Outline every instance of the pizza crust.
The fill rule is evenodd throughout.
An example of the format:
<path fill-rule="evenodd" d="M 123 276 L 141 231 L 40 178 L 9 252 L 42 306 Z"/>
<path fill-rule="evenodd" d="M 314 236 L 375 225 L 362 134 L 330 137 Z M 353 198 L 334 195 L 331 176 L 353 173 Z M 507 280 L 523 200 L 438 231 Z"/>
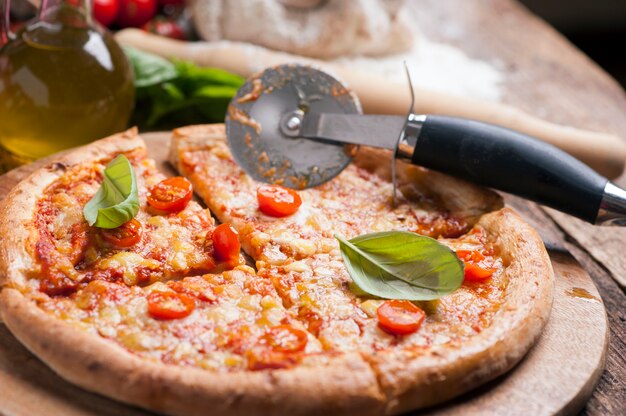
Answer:
<path fill-rule="evenodd" d="M 63 378 L 86 389 L 131 404 L 170 414 L 183 415 L 205 415 L 209 410 L 212 415 L 238 415 L 261 414 L 273 415 L 350 414 L 374 415 L 382 413 L 384 400 L 371 367 L 356 353 L 328 358 L 323 365 L 282 370 L 233 373 L 214 373 L 194 368 L 167 365 L 136 357 L 119 346 L 103 338 L 84 332 L 56 319 L 42 311 L 31 301 L 15 289 L 3 289 L 0 307 L 7 328 L 29 349 Z"/>
<path fill-rule="evenodd" d="M 550 260 L 541 239 L 533 228 L 525 222 L 509 207 L 483 216 L 477 224 L 485 230 L 490 241 L 506 266 L 505 273 L 509 278 L 505 301 L 494 318 L 492 325 L 460 345 L 448 344 L 432 348 L 425 354 L 421 351 L 389 351 L 367 358 L 379 377 L 380 386 L 388 397 L 393 397 L 386 409 L 386 414 L 397 414 L 413 409 L 427 407 L 444 401 L 468 391 L 510 370 L 535 343 L 548 320 L 552 303 L 554 276 Z"/>
<path fill-rule="evenodd" d="M 33 262 L 25 248 L 33 237 L 31 228 L 24 226 L 31 218 L 38 197 L 49 184 L 59 177 L 67 166 L 144 146 L 134 129 L 80 149 L 34 173 L 11 192 L 0 208 L 0 233 L 6 237 L 0 244 L 0 275 L 2 286 L 0 297 L 0 313 L 8 328 L 21 342 L 62 377 L 84 388 L 118 400 L 169 414 L 188 414 L 242 415 L 255 413 L 300 415 L 311 414 L 394 414 L 438 403 L 469 390 L 506 372 L 520 360 L 536 340 L 548 318 L 552 299 L 553 274 L 549 258 L 537 233 L 511 210 L 507 208 L 482 216 L 478 223 L 484 229 L 507 266 L 510 281 L 505 301 L 490 327 L 466 342 L 416 350 L 389 350 L 370 355 L 359 353 L 320 355 L 314 365 L 302 365 L 287 369 L 230 373 L 217 373 L 194 368 L 169 365 L 136 356 L 109 340 L 77 328 L 41 310 L 25 289 L 26 273 Z M 223 125 L 192 127 L 175 131 L 175 136 L 197 131 L 197 146 L 209 137 L 223 137 Z"/>
<path fill-rule="evenodd" d="M 396 170 L 398 189 L 408 198 L 417 195 L 428 195 L 437 199 L 441 206 L 453 214 L 463 219 L 470 225 L 474 225 L 484 213 L 495 211 L 503 207 L 503 201 L 500 195 L 488 189 L 466 181 L 402 161 L 396 161 Z M 391 151 L 361 146 L 352 163 L 367 170 L 388 181 L 392 181 L 391 160 Z"/>

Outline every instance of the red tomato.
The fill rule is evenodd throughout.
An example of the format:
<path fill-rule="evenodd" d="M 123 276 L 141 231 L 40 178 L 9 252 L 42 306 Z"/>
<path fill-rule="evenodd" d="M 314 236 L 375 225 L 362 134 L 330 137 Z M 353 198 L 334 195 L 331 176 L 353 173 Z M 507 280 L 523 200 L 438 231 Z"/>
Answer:
<path fill-rule="evenodd" d="M 119 12 L 120 6 L 120 0 L 94 0 L 93 5 L 93 14 L 96 20 L 103 25 L 109 27 L 116 19 Z"/>
<path fill-rule="evenodd" d="M 379 325 L 386 331 L 396 335 L 403 335 L 415 332 L 419 329 L 425 317 L 424 311 L 409 301 L 403 300 L 387 300 L 380 305 L 377 310 Z"/>
<path fill-rule="evenodd" d="M 185 177 L 171 177 L 162 181 L 153 187 L 150 191 L 147 198 L 148 204 L 159 210 L 170 212 L 177 212 L 183 210 L 192 198 L 193 190 L 192 184 Z"/>
<path fill-rule="evenodd" d="M 212 239 L 215 255 L 219 260 L 230 261 L 234 261 L 238 260 L 240 252 L 240 244 L 237 231 L 228 223 L 225 223 L 217 226 L 212 235 Z"/>
<path fill-rule="evenodd" d="M 481 267 L 478 264 L 486 258 L 480 251 L 472 250 L 459 250 L 455 252 L 459 258 L 463 261 L 465 266 L 464 271 L 464 281 L 473 282 L 477 282 L 482 281 L 490 277 L 495 271 L 495 269 Z"/>
<path fill-rule="evenodd" d="M 145 31 L 157 34 L 163 36 L 175 39 L 182 40 L 186 40 L 187 36 L 183 30 L 176 22 L 167 20 L 160 17 L 156 17 L 142 26 L 141 28 Z"/>
<path fill-rule="evenodd" d="M 117 23 L 120 27 L 140 27 L 155 16 L 157 9 L 157 4 L 156 0 L 120 0 L 120 8 L 118 16 Z"/>
<path fill-rule="evenodd" d="M 142 234 L 142 224 L 134 218 L 118 227 L 113 229 L 102 229 L 102 236 L 104 240 L 116 247 L 122 247 L 124 248 L 133 246 L 141 240 Z"/>
<path fill-rule="evenodd" d="M 459 250 L 455 252 L 459 258 L 465 262 L 470 261 L 475 263 L 479 263 L 479 262 L 484 260 L 484 255 L 478 251 L 472 250 Z"/>
<path fill-rule="evenodd" d="M 193 299 L 185 294 L 173 292 L 152 292 L 147 296 L 148 307 L 148 311 L 151 316 L 157 319 L 167 320 L 172 319 L 178 319 L 183 318 L 191 314 L 195 307 L 195 303 Z"/>
<path fill-rule="evenodd" d="M 263 185 L 257 189 L 257 199 L 258 197 L 259 208 L 264 214 L 276 217 L 283 217 L 291 215 L 296 212 L 302 203 L 301 199 L 298 193 L 294 190 L 277 185 Z"/>
<path fill-rule="evenodd" d="M 280 325 L 272 328 L 262 337 L 262 341 L 275 351 L 289 353 L 302 351 L 306 346 L 308 339 L 306 332 L 285 324 L 286 325 Z"/>
<path fill-rule="evenodd" d="M 471 263 L 465 263 L 464 277 L 464 281 L 477 282 L 482 281 L 492 276 L 496 269 L 487 268 L 483 268 L 475 264 Z"/>

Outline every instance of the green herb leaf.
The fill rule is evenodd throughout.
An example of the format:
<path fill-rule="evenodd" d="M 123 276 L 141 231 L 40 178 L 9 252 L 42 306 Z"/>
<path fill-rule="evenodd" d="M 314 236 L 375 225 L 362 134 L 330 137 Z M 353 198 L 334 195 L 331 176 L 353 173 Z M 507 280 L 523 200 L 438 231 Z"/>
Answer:
<path fill-rule="evenodd" d="M 192 91 L 207 85 L 218 85 L 231 86 L 237 89 L 243 84 L 245 80 L 239 76 L 222 69 L 209 67 L 199 67 L 192 63 L 187 61 L 178 60 L 173 63 L 181 79 L 187 80 L 186 87 Z"/>
<path fill-rule="evenodd" d="M 119 155 L 107 165 L 104 171 L 102 184 L 92 199 L 84 206 L 83 214 L 89 225 L 101 228 L 116 228 L 120 226 L 135 217 L 139 210 L 139 203 L 136 177 L 132 166 L 127 158 L 123 155 Z"/>
<path fill-rule="evenodd" d="M 464 266 L 452 250 L 433 239 L 410 232 L 400 231 L 389 231 L 367 234 L 348 240 L 336 235 L 345 264 L 352 279 L 361 290 L 375 296 L 388 299 L 419 300 L 432 300 L 451 293 L 462 284 Z"/>
<path fill-rule="evenodd" d="M 134 84 L 136 88 L 144 88 L 156 85 L 160 83 L 168 81 L 178 77 L 178 73 L 174 64 L 162 57 L 144 52 L 131 47 L 124 47 L 124 51 L 128 58 L 134 73 Z"/>
<path fill-rule="evenodd" d="M 228 104 L 244 81 L 242 77 L 221 69 L 200 67 L 190 62 L 180 60 L 172 62 L 155 55 L 126 47 L 125 51 L 134 70 L 137 101 L 131 123 L 145 127 L 166 129 L 181 125 L 223 121 Z"/>

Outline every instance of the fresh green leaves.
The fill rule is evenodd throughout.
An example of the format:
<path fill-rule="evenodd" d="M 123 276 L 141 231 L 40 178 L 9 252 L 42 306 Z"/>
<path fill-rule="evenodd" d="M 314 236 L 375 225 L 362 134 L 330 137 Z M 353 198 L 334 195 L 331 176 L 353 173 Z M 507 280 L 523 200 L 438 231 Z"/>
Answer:
<path fill-rule="evenodd" d="M 143 52 L 139 50 L 129 47 L 125 47 L 124 50 L 128 58 L 132 68 L 134 76 L 134 84 L 136 88 L 144 88 L 156 85 L 176 78 L 178 74 L 173 64 L 162 57 Z"/>
<path fill-rule="evenodd" d="M 137 101 L 132 123 L 151 128 L 167 128 L 184 124 L 190 124 L 223 121 L 228 104 L 244 81 L 241 77 L 220 69 L 199 67 L 190 62 L 182 61 L 171 62 L 160 57 L 131 48 L 124 48 L 134 72 Z"/>
<path fill-rule="evenodd" d="M 119 155 L 107 165 L 103 173 L 103 181 L 97 192 L 85 206 L 83 210 L 84 216 L 89 225 L 101 228 L 116 228 L 129 221 L 139 212 L 139 202 L 136 177 L 132 166 L 127 158 L 123 155 Z"/>
<path fill-rule="evenodd" d="M 433 239 L 410 232 L 400 231 L 388 231 L 366 234 L 347 240 L 340 236 L 335 236 L 340 243 L 341 252 L 349 273 L 356 285 L 363 291 L 375 296 L 388 299 L 421 300 L 432 300 L 451 293 L 461 285 L 463 278 L 463 264 L 452 250 Z"/>

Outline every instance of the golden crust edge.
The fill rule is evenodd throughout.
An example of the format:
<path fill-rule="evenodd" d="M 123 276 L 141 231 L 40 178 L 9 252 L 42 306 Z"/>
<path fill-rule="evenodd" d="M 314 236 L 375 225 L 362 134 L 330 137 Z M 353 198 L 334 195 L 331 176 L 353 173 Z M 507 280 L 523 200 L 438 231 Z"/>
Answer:
<path fill-rule="evenodd" d="M 32 214 L 38 197 L 47 186 L 63 174 L 67 168 L 85 161 L 102 158 L 109 155 L 138 148 L 145 148 L 145 143 L 138 135 L 136 127 L 94 142 L 73 151 L 37 170 L 16 185 L 0 203 L 0 233 L 3 237 L 0 246 L 0 288 L 11 285 L 11 281 L 21 277 L 24 270 L 28 269 L 30 257 L 26 250 L 27 243 L 33 231 L 31 227 L 26 225 L 32 218 Z M 25 283 L 21 281 L 15 283 Z"/>
<path fill-rule="evenodd" d="M 88 390 L 131 404 L 173 415 L 204 415 L 209 408 L 213 415 L 281 414 L 307 415 L 325 412 L 332 414 L 347 414 L 355 412 L 364 415 L 381 414 L 384 402 L 371 367 L 357 354 L 346 354 L 329 358 L 324 367 L 296 367 L 291 369 L 229 373 L 212 373 L 201 369 L 168 365 L 135 356 L 118 345 L 98 336 L 75 328 L 38 308 L 33 302 L 15 289 L 7 288 L 1 292 L 0 311 L 8 328 L 24 345 L 63 378 Z"/>
<path fill-rule="evenodd" d="M 492 325 L 457 348 L 452 345 L 444 345 L 431 349 L 426 356 L 406 351 L 396 351 L 367 358 L 378 376 L 381 387 L 390 400 L 385 414 L 396 414 L 437 404 L 469 391 L 507 372 L 519 362 L 537 341 L 549 318 L 553 296 L 554 274 L 548 254 L 541 239 L 534 229 L 509 207 L 483 216 L 477 224 L 486 230 L 489 238 L 508 264 L 506 271 L 510 279 L 505 295 L 506 299 L 495 316 Z"/>

